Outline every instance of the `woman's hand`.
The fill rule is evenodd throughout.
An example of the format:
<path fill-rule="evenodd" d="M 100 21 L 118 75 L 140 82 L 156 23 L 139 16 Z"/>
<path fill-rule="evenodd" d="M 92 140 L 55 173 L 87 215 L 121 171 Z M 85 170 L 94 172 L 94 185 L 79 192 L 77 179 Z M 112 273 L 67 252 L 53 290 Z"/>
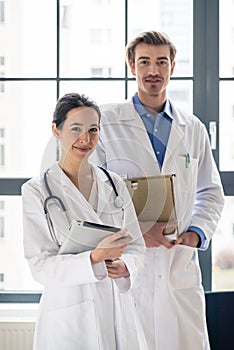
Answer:
<path fill-rule="evenodd" d="M 108 276 L 113 279 L 115 279 L 123 277 L 129 277 L 130 275 L 130 274 L 125 264 L 122 260 L 118 259 L 114 261 L 109 261 L 109 260 L 105 262 L 108 272 Z"/>
<path fill-rule="evenodd" d="M 91 252 L 90 256 L 91 262 L 92 264 L 107 260 L 114 260 L 120 258 L 130 241 L 132 241 L 132 236 L 130 235 L 124 237 L 126 233 L 126 229 L 123 229 L 114 234 L 107 237 L 100 241 L 96 248 Z"/>

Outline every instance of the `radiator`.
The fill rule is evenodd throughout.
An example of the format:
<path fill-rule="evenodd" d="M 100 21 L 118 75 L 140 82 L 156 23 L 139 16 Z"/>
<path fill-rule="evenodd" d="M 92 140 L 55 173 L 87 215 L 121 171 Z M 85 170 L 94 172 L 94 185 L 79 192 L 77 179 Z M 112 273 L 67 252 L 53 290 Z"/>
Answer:
<path fill-rule="evenodd" d="M 33 344 L 33 339 L 34 329 L 35 323 L 31 322 L 1 322 L 0 325 L 0 350 L 32 350 Z"/>

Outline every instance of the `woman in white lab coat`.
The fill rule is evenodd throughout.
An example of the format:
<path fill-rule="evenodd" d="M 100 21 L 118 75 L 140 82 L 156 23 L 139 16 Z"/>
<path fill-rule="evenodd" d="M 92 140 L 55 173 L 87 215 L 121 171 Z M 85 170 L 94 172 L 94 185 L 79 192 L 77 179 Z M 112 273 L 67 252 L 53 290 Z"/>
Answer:
<path fill-rule="evenodd" d="M 133 207 L 124 183 L 121 178 L 113 173 L 110 174 L 116 188 L 120 203 L 116 204 L 116 194 L 107 175 L 100 169 L 89 164 L 88 157 L 95 148 L 99 138 L 99 126 L 100 112 L 96 104 L 83 95 L 66 94 L 57 102 L 52 127 L 54 136 L 60 141 L 61 153 L 59 161 L 50 168 L 46 176 L 47 187 L 43 175 L 28 181 L 22 187 L 25 254 L 34 278 L 40 283 L 44 285 L 35 332 L 34 350 L 125 350 L 130 349 L 139 350 L 146 349 L 145 341 L 136 316 L 133 300 L 129 291 L 142 264 L 144 252 L 144 243 Z M 111 226 L 126 227 L 131 235 L 123 238 L 126 231 L 122 230 L 101 241 L 95 249 L 77 254 L 58 254 L 60 246 L 64 240 L 69 224 L 73 219 L 86 220 Z M 43 207 L 48 196 L 48 185 L 51 196 L 56 196 L 60 199 L 52 198 L 51 210 Z M 61 200 L 64 208 L 57 202 Z M 116 238 L 122 238 L 116 243 Z"/>

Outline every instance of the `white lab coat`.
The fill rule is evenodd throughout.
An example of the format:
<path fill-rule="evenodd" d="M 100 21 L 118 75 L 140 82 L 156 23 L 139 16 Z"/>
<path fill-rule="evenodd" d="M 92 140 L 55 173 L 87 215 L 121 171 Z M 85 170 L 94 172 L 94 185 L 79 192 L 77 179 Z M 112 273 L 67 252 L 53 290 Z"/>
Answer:
<path fill-rule="evenodd" d="M 98 193 L 96 212 L 72 183 L 56 163 L 49 171 L 48 182 L 53 195 L 60 197 L 63 201 L 68 212 L 70 219 L 78 219 L 85 220 L 128 228 L 134 238 L 121 258 L 127 265 L 131 278 L 120 278 L 114 281 L 108 277 L 106 268 L 103 262 L 91 266 L 89 251 L 79 254 L 57 255 L 59 247 L 51 235 L 43 209 L 44 201 L 48 194 L 42 177 L 34 178 L 22 186 L 24 229 L 24 241 L 25 255 L 29 263 L 33 275 L 36 280 L 44 285 L 35 332 L 34 350 L 124 350 L 132 348 L 140 350 L 146 350 L 143 334 L 137 318 L 132 296 L 129 292 L 139 269 L 143 264 L 144 250 L 144 243 L 133 207 L 124 183 L 116 174 L 111 175 L 124 202 L 125 221 L 124 223 L 122 209 L 114 207 L 114 193 L 109 181 L 104 173 L 99 168 L 94 168 Z M 60 219 L 52 218 L 53 233 L 61 244 L 65 237 L 56 228 L 57 224 L 62 225 L 60 212 Z"/>
<path fill-rule="evenodd" d="M 197 117 L 183 113 L 172 104 L 173 114 L 173 122 L 163 165 L 160 171 L 156 158 L 143 122 L 135 110 L 131 100 L 119 104 L 102 106 L 101 130 L 100 141 L 95 153 L 92 157 L 92 162 L 102 165 L 124 177 L 152 176 L 162 174 L 176 173 L 175 184 L 176 210 L 179 223 L 179 233 L 185 232 L 190 225 L 196 226 L 203 230 L 206 238 L 206 248 L 215 231 L 220 217 L 224 202 L 224 197 L 218 172 L 213 159 L 205 126 L 201 123 Z M 208 350 L 209 346 L 206 327 L 204 296 L 198 259 L 197 249 L 186 246 L 178 245 L 169 250 L 162 246 L 158 248 L 147 248 L 145 257 L 144 270 L 140 273 L 134 292 L 136 302 L 150 350 Z M 188 152 L 190 156 L 190 163 L 186 169 L 185 156 Z"/>

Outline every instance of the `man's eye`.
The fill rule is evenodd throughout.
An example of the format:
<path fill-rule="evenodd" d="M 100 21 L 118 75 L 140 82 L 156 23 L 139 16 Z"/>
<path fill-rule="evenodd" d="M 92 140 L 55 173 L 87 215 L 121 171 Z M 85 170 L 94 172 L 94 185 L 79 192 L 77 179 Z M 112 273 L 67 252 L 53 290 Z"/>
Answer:
<path fill-rule="evenodd" d="M 146 60 L 144 60 L 139 63 L 143 65 L 149 64 L 148 63 L 148 61 Z"/>
<path fill-rule="evenodd" d="M 168 66 L 168 61 L 158 61 L 158 65 L 165 67 Z"/>

